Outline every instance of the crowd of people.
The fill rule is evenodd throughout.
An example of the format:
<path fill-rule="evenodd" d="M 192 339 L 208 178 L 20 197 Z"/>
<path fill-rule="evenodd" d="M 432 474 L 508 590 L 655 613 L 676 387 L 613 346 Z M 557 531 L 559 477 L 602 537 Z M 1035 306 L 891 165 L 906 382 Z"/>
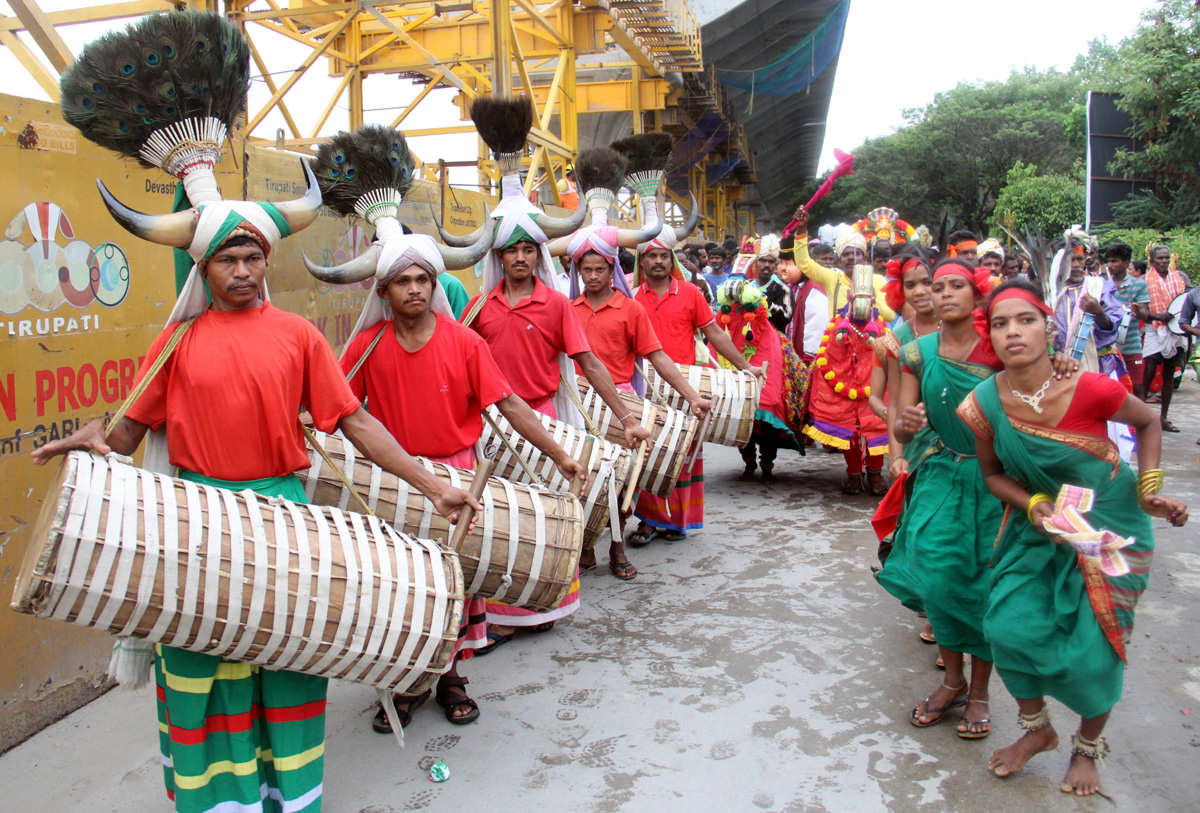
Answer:
<path fill-rule="evenodd" d="M 401 133 L 375 125 L 340 134 L 319 149 L 305 198 L 281 204 L 223 200 L 212 169 L 222 145 L 183 131 L 160 165 L 179 178 L 194 208 L 167 216 L 134 213 L 106 194 L 109 212 L 138 237 L 185 249 L 193 266 L 166 327 L 146 354 L 130 404 L 108 428 L 95 422 L 32 453 L 37 464 L 74 449 L 131 454 L 144 442 L 161 445 L 167 473 L 212 486 L 307 502 L 295 473 L 310 466 L 300 411 L 322 432 L 339 431 L 369 460 L 412 484 L 451 522 L 477 498 L 430 474 L 414 455 L 470 470 L 479 462 L 484 409 L 493 406 L 571 482 L 588 475 L 547 429 L 546 418 L 581 427 L 575 373 L 585 377 L 635 450 L 649 437 L 621 396 L 645 394 L 646 363 L 702 418 L 714 406 L 680 373 L 681 366 L 721 364 L 754 375 L 762 384 L 753 437 L 742 451 L 745 479 L 771 483 L 779 450 L 824 448 L 845 458 L 844 493 L 881 497 L 874 524 L 882 538 L 879 583 L 906 607 L 928 617 L 921 637 L 937 644 L 945 677 L 910 714 L 913 726 L 932 727 L 961 706 L 958 737 L 977 740 L 990 734 L 989 694 L 993 669 L 1020 706 L 1021 739 L 993 755 L 989 768 L 999 777 L 1018 772 L 1033 755 L 1058 746 L 1045 698 L 1055 697 L 1080 717 L 1062 790 L 1088 796 L 1101 789 L 1097 764 L 1109 750 L 1101 731 L 1121 693 L 1126 650 L 1138 596 L 1146 586 L 1153 547 L 1152 517 L 1185 524 L 1187 506 L 1162 494 L 1161 441 L 1185 344 L 1168 328 L 1170 304 L 1187 286 L 1165 246 L 1152 246 L 1144 276 L 1134 274 L 1129 246 L 1098 247 L 1086 233 L 1066 234 L 1060 245 L 1011 251 L 961 231 L 934 248 L 890 210 L 878 209 L 827 244 L 808 241 L 808 212 L 797 210 L 790 236 L 680 245 L 690 235 L 665 224 L 655 201 L 663 170 L 633 165 L 662 145 L 594 149 L 576 164 L 583 203 L 572 217 L 553 218 L 526 197 L 519 176 L 533 111 L 528 99 L 478 98 L 469 111 L 500 172 L 500 200 L 476 235 L 441 240 L 410 232 L 399 219 L 413 164 Z M 165 785 L 179 811 L 319 810 L 322 802 L 326 679 L 159 645 L 154 667 Z M 269 303 L 267 258 L 282 239 L 312 223 L 322 203 L 375 228 L 371 250 L 341 266 L 308 270 L 330 284 L 374 280 L 374 289 L 340 358 L 311 323 Z M 459 668 L 473 656 L 492 654 L 518 634 L 545 634 L 580 607 L 579 575 L 556 609 L 542 612 L 470 596 L 453 656 L 434 689 L 382 701 L 372 727 L 383 733 L 406 725 L 431 694 L 450 724 L 467 725 L 483 714 Z M 704 525 L 704 455 L 696 449 L 668 496 L 639 492 L 628 538 L 616 527 L 608 550 L 610 574 L 624 581 L 638 574 L 624 547 L 685 538 Z M 623 183 L 639 196 L 639 228 L 609 225 L 610 203 Z M 482 264 L 482 290 L 468 299 L 449 272 Z M 1162 373 L 1159 415 L 1144 403 Z M 215 36 L 237 38 L 236 30 L 214 16 Z M 583 571 L 598 565 L 594 549 L 580 558 Z M 71 121 L 95 139 L 89 117 Z"/>

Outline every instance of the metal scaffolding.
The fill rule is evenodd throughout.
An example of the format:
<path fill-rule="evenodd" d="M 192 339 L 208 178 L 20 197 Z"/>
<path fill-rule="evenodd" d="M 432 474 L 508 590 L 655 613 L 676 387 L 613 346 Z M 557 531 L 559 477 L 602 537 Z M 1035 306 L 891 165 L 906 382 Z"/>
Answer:
<path fill-rule="evenodd" d="M 364 80 L 373 75 L 393 75 L 425 85 L 389 122 L 412 137 L 474 133 L 466 112 L 472 99 L 481 94 L 526 93 L 536 105 L 525 180 L 527 194 L 544 186 L 555 204 L 561 203 L 556 182 L 580 148 L 579 116 L 604 113 L 628 114 L 632 131 L 663 130 L 685 141 L 699 125 L 714 130 L 708 150 L 681 165 L 667 194 L 673 203 L 685 206 L 689 191 L 703 202 L 705 233 L 716 237 L 753 227 L 753 222 L 738 224 L 733 206 L 740 197 L 739 185 L 753 181 L 753 162 L 742 131 L 729 110 L 719 86 L 703 66 L 699 28 L 685 0 L 510 0 L 449 0 L 443 3 L 426 0 L 225 0 L 136 0 L 50 13 L 41 12 L 34 0 L 9 0 L 16 17 L 0 17 L 0 40 L 53 100 L 58 100 L 58 75 L 74 58 L 56 28 L 137 16 L 184 7 L 220 11 L 239 23 L 249 40 L 253 64 L 270 97 L 251 107 L 237 137 L 266 146 L 306 152 L 336 129 L 352 129 L 364 123 Z M 461 124 L 422 128 L 409 126 L 433 91 L 441 88 L 455 88 Z M 449 167 L 478 165 L 480 188 L 489 189 L 500 175 L 480 140 L 477 161 L 421 161 L 421 176 L 445 184 Z M 336 84 L 325 99 L 297 92 L 297 84 L 321 59 Z M 300 63 L 282 64 L 269 45 L 275 35 L 308 49 Z M 27 30 L 46 62 L 16 33 Z M 310 127 L 299 124 L 319 109 Z"/>

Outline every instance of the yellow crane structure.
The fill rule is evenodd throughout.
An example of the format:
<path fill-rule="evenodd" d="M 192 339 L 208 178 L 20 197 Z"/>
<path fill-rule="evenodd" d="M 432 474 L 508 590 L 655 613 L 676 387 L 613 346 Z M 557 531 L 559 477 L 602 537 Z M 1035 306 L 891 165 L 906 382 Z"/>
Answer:
<path fill-rule="evenodd" d="M 58 98 L 58 75 L 74 58 L 57 30 L 63 26 L 120 19 L 185 7 L 222 12 L 242 26 L 250 43 L 254 66 L 270 97 L 251 107 L 238 137 L 276 148 L 306 152 L 336 129 L 357 127 L 365 121 L 364 80 L 373 75 L 394 75 L 425 86 L 389 123 L 412 137 L 474 132 L 465 111 L 479 94 L 528 93 L 536 109 L 526 181 L 527 193 L 545 187 L 547 202 L 560 203 L 556 182 L 581 148 L 579 121 L 590 114 L 627 114 L 633 132 L 664 131 L 685 139 L 701 120 L 717 120 L 725 138 L 716 150 L 696 150 L 667 192 L 677 214 L 691 192 L 702 205 L 702 231 L 713 240 L 754 229 L 748 212 L 739 221 L 735 207 L 744 185 L 754 182 L 753 157 L 720 87 L 703 63 L 700 29 L 685 0 L 444 0 L 355 0 L 134 0 L 45 13 L 31 0 L 9 0 L 15 17 L 0 17 L 0 40 L 54 101 Z M 462 122 L 444 127 L 415 127 L 423 103 L 434 90 L 454 88 Z M 421 162 L 421 176 L 447 183 L 447 170 L 454 166 L 478 166 L 480 188 L 489 189 L 500 176 L 480 141 L 478 160 Z M 298 82 L 320 62 L 336 83 L 326 99 L 296 92 Z M 300 64 L 272 52 L 272 34 L 307 48 Z M 709 167 L 741 156 L 739 171 L 709 183 Z M 26 30 L 37 50 L 18 34 Z M 283 124 L 270 133 L 270 121 Z"/>

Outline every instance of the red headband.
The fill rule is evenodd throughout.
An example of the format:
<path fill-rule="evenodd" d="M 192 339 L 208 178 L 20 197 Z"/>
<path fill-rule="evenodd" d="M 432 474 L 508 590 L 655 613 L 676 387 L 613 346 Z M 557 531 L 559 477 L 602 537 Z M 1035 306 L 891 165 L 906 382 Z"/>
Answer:
<path fill-rule="evenodd" d="M 961 276 L 968 280 L 977 293 L 983 297 L 991 291 L 991 273 L 985 268 L 978 268 L 972 269 L 961 263 L 949 263 L 941 266 L 933 275 L 934 280 L 951 275 Z"/>
<path fill-rule="evenodd" d="M 988 315 L 989 319 L 996 304 L 1005 300 L 1018 299 L 1025 301 L 1032 305 L 1046 316 L 1052 316 L 1054 312 L 1048 305 L 1027 291 L 1019 287 L 1011 287 L 999 292 L 988 304 Z"/>
<path fill-rule="evenodd" d="M 947 256 L 951 258 L 957 257 L 960 251 L 975 251 L 978 247 L 978 242 L 967 240 L 949 246 L 947 249 Z"/>
<path fill-rule="evenodd" d="M 903 274 L 919 265 L 920 261 L 915 258 L 897 258 L 889 260 L 886 264 L 886 276 L 887 280 L 882 287 L 886 303 L 894 312 L 898 313 L 905 302 L 903 291 Z"/>

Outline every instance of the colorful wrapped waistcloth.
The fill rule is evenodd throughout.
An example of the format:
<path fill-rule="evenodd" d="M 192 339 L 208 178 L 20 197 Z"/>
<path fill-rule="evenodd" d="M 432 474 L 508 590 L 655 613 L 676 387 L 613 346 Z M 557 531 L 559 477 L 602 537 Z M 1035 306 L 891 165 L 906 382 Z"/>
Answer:
<path fill-rule="evenodd" d="M 210 811 L 267 811 L 271 813 L 314 813 L 322 807 L 324 736 L 327 679 L 271 669 L 159 645 L 155 666 L 159 735 L 166 788 L 179 813 L 206 813 Z M 265 496 L 278 496 L 299 503 L 307 503 L 303 488 L 295 476 L 243 482 L 217 480 L 181 470 L 180 477 L 204 484 L 236 490 L 250 489 Z"/>

